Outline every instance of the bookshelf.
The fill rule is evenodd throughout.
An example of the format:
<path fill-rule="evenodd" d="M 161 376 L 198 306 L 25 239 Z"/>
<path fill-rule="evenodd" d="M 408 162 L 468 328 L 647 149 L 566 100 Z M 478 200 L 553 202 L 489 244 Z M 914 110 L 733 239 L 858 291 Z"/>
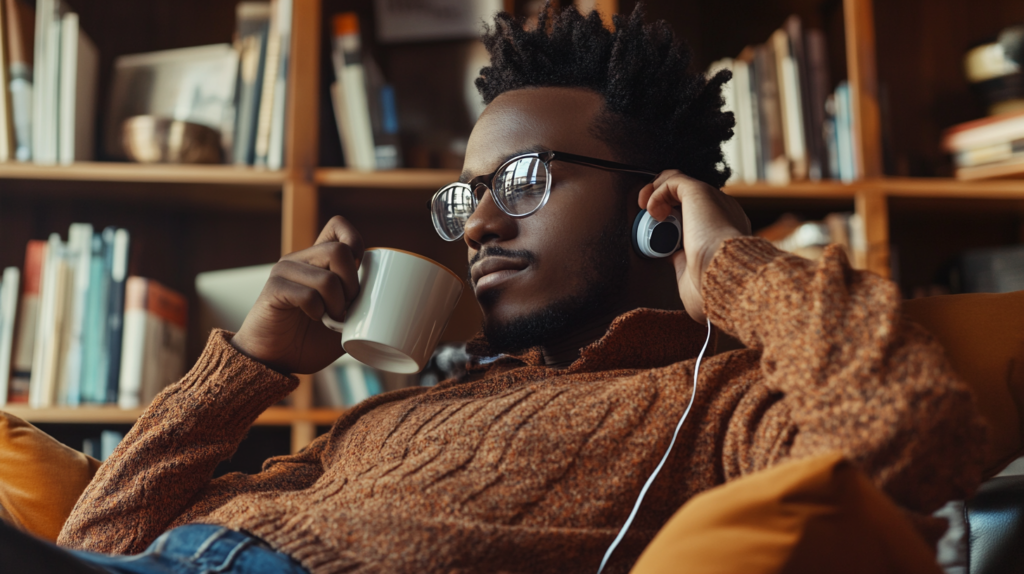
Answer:
<path fill-rule="evenodd" d="M 194 297 L 190 284 L 196 271 L 271 262 L 281 255 L 311 246 L 325 220 L 341 212 L 358 226 L 369 244 L 415 249 L 460 271 L 464 269 L 465 249 L 436 239 L 424 206 L 432 191 L 458 177 L 457 166 L 364 172 L 331 166 L 331 145 L 338 147 L 329 102 L 324 101 L 326 75 L 330 70 L 322 38 L 330 14 L 353 9 L 372 24 L 371 0 L 294 0 L 294 30 L 289 84 L 285 169 L 278 172 L 229 166 L 182 166 L 89 162 L 63 166 L 0 164 L 0 266 L 21 265 L 25 241 L 64 231 L 71 220 L 93 217 L 101 224 L 107 210 L 126 218 L 137 211 L 140 225 L 155 227 L 146 247 L 160 263 L 152 274 Z M 969 232 L 985 226 L 985 217 L 997 212 L 997 229 L 984 237 L 993 241 L 1024 241 L 1024 180 L 961 182 L 945 176 L 937 150 L 938 132 L 969 112 L 931 114 L 907 94 L 919 85 L 925 102 L 939 102 L 960 71 L 959 59 L 947 63 L 953 72 L 932 73 L 936 63 L 927 46 L 941 46 L 944 33 L 976 34 L 986 25 L 994 30 L 1024 18 L 1024 9 L 1011 0 L 986 0 L 987 16 L 960 33 L 956 18 L 941 18 L 944 9 L 955 15 L 964 10 L 950 0 L 934 5 L 918 0 L 896 6 L 865 0 L 699 0 L 687 3 L 647 0 L 649 18 L 665 18 L 692 43 L 702 66 L 719 57 L 735 55 L 744 44 L 763 42 L 788 13 L 812 14 L 830 37 L 832 75 L 849 79 L 852 89 L 854 133 L 862 179 L 848 184 L 834 181 L 731 185 L 724 190 L 756 212 L 855 210 L 864 218 L 867 243 L 866 269 L 889 277 L 894 256 L 889 245 L 898 242 L 903 262 L 933 238 L 910 229 L 941 236 L 954 214 L 970 214 L 974 226 L 952 234 L 942 251 L 975 246 Z M 120 54 L 228 41 L 233 30 L 234 1 L 203 2 L 160 0 L 145 3 L 80 0 L 73 3 L 102 52 L 101 87 L 109 83 L 112 59 Z M 311 377 L 303 377 L 289 407 L 273 407 L 256 424 L 290 427 L 293 451 L 313 440 L 317 426 L 329 425 L 342 411 L 314 408 Z M 8 405 L 8 412 L 37 423 L 133 423 L 142 411 L 111 408 L 61 408 L 34 410 Z M 466 296 L 443 338 L 456 341 L 471 336 L 479 322 L 475 304 Z M 387 46 L 382 65 L 394 75 L 423 63 Z M 577 4 L 609 13 L 632 10 L 634 0 L 577 0 Z M 894 133 L 888 136 L 883 128 L 882 87 L 888 92 Z M 206 340 L 202 333 L 189 332 L 189 361 L 194 361 Z M 425 86 L 423 107 L 435 106 L 435 94 Z M 953 85 L 957 101 L 965 102 L 966 86 Z M 505 9 L 520 10 L 526 1 L 505 0 Z M 896 159 L 888 162 L 882 141 L 888 141 Z M 922 266 L 912 268 L 914 278 L 925 277 L 929 271 Z M 438 83 L 451 76 L 438 64 Z M 435 122 L 447 121 L 449 114 L 440 108 Z M 435 45 L 413 47 L 432 56 Z M 210 12 L 209 19 L 185 16 Z"/>

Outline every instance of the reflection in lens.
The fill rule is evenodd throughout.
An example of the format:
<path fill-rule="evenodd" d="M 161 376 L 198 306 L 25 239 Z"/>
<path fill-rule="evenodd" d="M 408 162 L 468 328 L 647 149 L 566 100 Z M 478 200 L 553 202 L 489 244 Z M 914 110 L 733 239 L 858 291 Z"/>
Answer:
<path fill-rule="evenodd" d="M 547 187 L 547 170 L 545 164 L 538 158 L 522 158 L 513 161 L 503 167 L 496 176 L 494 182 L 495 198 L 502 203 L 502 207 L 508 212 L 515 215 L 524 215 L 532 212 L 541 204 Z"/>
<path fill-rule="evenodd" d="M 463 235 L 465 225 L 475 208 L 474 198 L 468 186 L 464 184 L 453 184 L 436 193 L 431 204 L 432 219 L 436 230 L 443 239 L 450 241 L 455 241 Z"/>

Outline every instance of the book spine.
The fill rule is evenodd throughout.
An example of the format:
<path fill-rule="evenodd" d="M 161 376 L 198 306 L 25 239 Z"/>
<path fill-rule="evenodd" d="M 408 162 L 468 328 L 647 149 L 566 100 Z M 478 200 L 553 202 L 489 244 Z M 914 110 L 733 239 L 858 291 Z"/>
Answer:
<path fill-rule="evenodd" d="M 293 0 L 279 0 L 279 5 L 280 63 L 278 74 L 275 84 L 267 165 L 270 170 L 281 170 L 284 166 L 284 149 L 288 87 L 288 81 L 291 53 Z"/>
<path fill-rule="evenodd" d="M 34 29 L 34 14 L 30 7 L 21 3 L 17 0 L 4 0 L 6 9 L 7 39 L 9 63 L 9 81 L 11 118 L 15 141 L 14 156 L 18 161 L 31 161 L 32 100 L 33 98 L 31 49 L 26 38 L 28 29 Z"/>
<path fill-rule="evenodd" d="M 853 145 L 851 128 L 849 87 L 847 82 L 843 81 L 837 86 L 835 95 L 837 152 L 839 164 L 839 171 L 841 180 L 848 183 L 855 180 Z"/>
<path fill-rule="evenodd" d="M 281 41 L 279 33 L 279 17 L 278 10 L 279 0 L 271 0 L 270 7 L 270 18 L 266 43 L 266 50 L 260 89 L 260 99 L 254 148 L 254 164 L 266 168 L 269 150 L 271 125 L 276 82 L 280 63 L 280 55 Z"/>
<path fill-rule="evenodd" d="M 336 15 L 334 19 L 333 59 L 338 88 L 342 111 L 338 121 L 348 127 L 342 134 L 343 153 L 348 167 L 361 170 L 376 170 L 375 152 L 370 114 L 366 91 L 366 80 L 361 58 L 361 43 L 359 33 L 359 23 L 357 15 L 350 12 Z"/>
<path fill-rule="evenodd" d="M 41 276 L 41 293 L 39 319 L 33 354 L 29 400 L 30 406 L 37 408 L 51 406 L 52 400 L 44 387 L 49 387 L 51 364 L 48 360 L 51 342 L 54 337 L 54 316 L 57 304 L 57 286 L 60 281 L 59 263 L 63 258 L 63 245 L 58 233 L 50 234 L 46 250 L 46 258 Z"/>
<path fill-rule="evenodd" d="M 105 244 L 101 233 L 94 233 L 91 242 L 90 275 L 86 305 L 83 321 L 81 382 L 81 398 L 84 403 L 102 403 L 104 399 L 103 385 L 100 384 L 101 357 L 105 350 L 106 329 L 104 324 L 107 316 L 106 307 L 109 289 L 109 275 L 107 265 Z"/>
<path fill-rule="evenodd" d="M 104 403 L 117 403 L 118 395 L 123 337 L 125 302 L 125 283 L 127 278 L 130 237 L 127 229 L 117 229 L 113 234 L 110 274 L 111 272 L 108 305 L 106 345 L 108 353 L 106 362 L 105 397 Z"/>
<path fill-rule="evenodd" d="M 184 375 L 185 345 L 187 322 L 187 301 L 183 295 L 150 279 L 145 302 L 146 322 L 143 348 L 141 378 L 139 392 L 140 405 L 148 405 L 162 389 L 176 381 Z"/>
<path fill-rule="evenodd" d="M 46 260 L 47 241 L 33 240 L 28 242 L 26 249 L 23 286 L 16 330 L 17 334 L 14 345 L 12 378 L 10 383 L 9 398 L 11 402 L 28 402 L 31 374 L 33 370 L 33 363 L 39 322 L 42 275 Z"/>
<path fill-rule="evenodd" d="M 6 22 L 17 15 L 8 14 L 8 9 L 4 3 L 0 1 L 0 162 L 10 161 L 14 156 L 14 149 L 15 143 L 13 123 L 13 115 L 11 105 L 11 95 L 8 90 L 1 88 L 9 85 L 9 66 L 10 58 L 8 36 L 10 28 Z"/>
<path fill-rule="evenodd" d="M 806 33 L 806 47 L 809 93 L 809 122 L 808 137 L 809 149 L 812 154 L 809 167 L 809 177 L 813 180 L 827 177 L 831 174 L 828 137 L 825 126 L 826 114 L 826 101 L 829 95 L 830 77 L 828 66 L 827 47 L 824 35 L 820 30 L 812 29 Z"/>
<path fill-rule="evenodd" d="M 8 400 L 13 348 L 14 330 L 20 284 L 20 270 L 16 267 L 6 267 L 0 279 L 0 406 L 4 406 Z"/>
<path fill-rule="evenodd" d="M 265 55 L 267 44 L 270 12 L 269 3 L 257 2 L 243 2 L 238 5 L 237 12 L 240 64 L 239 62 L 238 104 L 235 136 L 233 146 L 234 163 L 240 165 L 251 165 L 254 161 L 256 135 L 262 89 Z"/>
<path fill-rule="evenodd" d="M 59 78 L 57 94 L 57 101 L 59 110 L 57 116 L 59 122 L 57 159 L 59 163 L 67 165 L 73 163 L 75 159 L 76 88 L 77 66 L 78 60 L 77 56 L 79 27 L 77 14 L 69 11 L 61 18 L 61 38 L 59 62 Z"/>
<path fill-rule="evenodd" d="M 146 310 L 146 298 L 149 280 L 134 276 L 126 278 L 124 295 L 123 332 L 120 359 L 120 378 L 118 387 L 117 404 L 121 409 L 138 408 L 140 404 L 146 336 L 147 315 Z"/>
<path fill-rule="evenodd" d="M 73 278 L 68 294 L 66 338 L 64 342 L 65 353 L 63 359 L 63 387 L 66 391 L 62 396 L 62 402 L 75 407 L 81 403 L 81 382 L 82 360 L 83 330 L 91 272 L 91 262 L 93 229 L 91 224 L 76 223 L 71 225 L 69 232 L 68 251 L 69 265 Z"/>

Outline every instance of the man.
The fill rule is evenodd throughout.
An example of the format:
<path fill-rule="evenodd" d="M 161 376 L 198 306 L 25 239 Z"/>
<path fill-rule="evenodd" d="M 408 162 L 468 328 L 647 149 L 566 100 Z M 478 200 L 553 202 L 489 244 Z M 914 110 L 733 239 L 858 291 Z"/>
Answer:
<path fill-rule="evenodd" d="M 156 399 L 82 496 L 58 541 L 68 548 L 115 554 L 148 553 L 138 560 L 78 554 L 117 572 L 150 572 L 169 546 L 184 557 L 219 548 L 213 560 L 223 571 L 252 572 L 283 555 L 310 572 L 595 572 L 692 398 L 694 404 L 674 449 L 605 571 L 625 572 L 672 513 L 696 493 L 781 462 L 839 449 L 909 511 L 928 512 L 971 491 L 979 481 L 983 432 L 970 395 L 925 331 L 901 319 L 898 288 L 886 280 L 851 269 L 841 251 L 832 247 L 817 264 L 781 252 L 749 234 L 749 223 L 736 202 L 718 190 L 728 176 L 719 145 L 731 135 L 732 116 L 721 112 L 723 73 L 709 80 L 690 71 L 690 54 L 662 23 L 645 26 L 639 9 L 608 32 L 595 14 L 585 18 L 570 8 L 527 32 L 503 14 L 485 38 L 493 60 L 477 83 L 489 106 L 472 131 L 462 180 L 475 195 L 477 207 L 438 227 L 449 239 L 461 233 L 468 248 L 470 279 L 486 319 L 465 376 L 429 388 L 405 389 L 371 398 L 353 409 L 302 453 L 268 460 L 260 474 L 210 478 L 217 463 L 231 454 L 257 415 L 296 387 L 288 373 L 317 371 L 339 357 L 339 336 L 320 324 L 323 313 L 340 320 L 358 291 L 356 274 L 364 246 L 355 227 L 339 216 L 328 223 L 315 246 L 282 259 L 238 334 L 215 332 L 194 370 Z M 682 210 L 683 248 L 669 259 L 643 260 L 630 246 L 631 224 L 642 206 L 663 220 L 674 206 Z M 706 334 L 706 318 L 749 348 L 704 359 L 693 394 L 694 361 Z M 530 190 L 506 184 L 504 167 L 522 160 L 544 193 L 532 208 L 517 210 Z M 659 173 L 655 178 L 638 176 L 627 164 Z"/>

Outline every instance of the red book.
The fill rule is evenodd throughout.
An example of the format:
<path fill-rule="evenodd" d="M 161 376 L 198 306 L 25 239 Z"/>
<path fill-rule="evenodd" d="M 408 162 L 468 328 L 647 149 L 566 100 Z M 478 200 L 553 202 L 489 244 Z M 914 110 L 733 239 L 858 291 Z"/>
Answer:
<path fill-rule="evenodd" d="M 8 402 L 15 403 L 28 403 L 30 377 L 33 366 L 34 350 L 39 319 L 41 277 L 46 257 L 47 242 L 43 240 L 33 240 L 28 242 L 22 281 L 22 292 L 16 328 Z"/>

